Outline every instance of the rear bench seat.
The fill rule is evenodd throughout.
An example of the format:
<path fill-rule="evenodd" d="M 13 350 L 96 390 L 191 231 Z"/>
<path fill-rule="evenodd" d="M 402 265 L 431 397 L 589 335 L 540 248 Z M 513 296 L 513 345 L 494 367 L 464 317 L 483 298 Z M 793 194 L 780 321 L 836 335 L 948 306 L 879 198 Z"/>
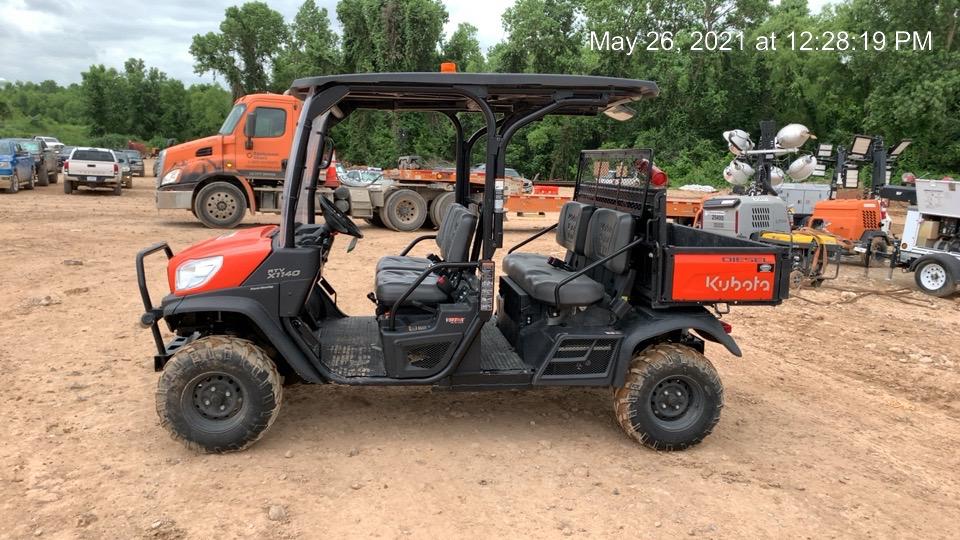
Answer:
<path fill-rule="evenodd" d="M 503 270 L 515 283 L 531 296 L 542 303 L 553 305 L 555 301 L 554 291 L 557 285 L 581 268 L 613 253 L 633 241 L 633 219 L 629 214 L 605 208 L 595 209 L 588 205 L 572 201 L 563 206 L 557 229 L 557 243 L 568 249 L 566 262 L 572 271 L 550 265 L 546 256 L 527 253 L 512 253 L 503 260 Z M 583 306 L 595 303 L 604 298 L 604 286 L 584 274 L 569 282 L 560 289 L 560 306 Z M 602 265 L 613 274 L 625 274 L 629 265 L 629 253 L 625 252 Z"/>

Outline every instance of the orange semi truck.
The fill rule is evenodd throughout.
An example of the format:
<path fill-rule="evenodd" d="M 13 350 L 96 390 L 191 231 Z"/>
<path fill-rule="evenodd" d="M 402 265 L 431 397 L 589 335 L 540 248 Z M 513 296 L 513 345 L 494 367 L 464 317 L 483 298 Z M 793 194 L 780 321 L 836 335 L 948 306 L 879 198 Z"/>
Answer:
<path fill-rule="evenodd" d="M 240 223 L 247 211 L 279 213 L 284 172 L 292 139 L 300 115 L 301 101 L 291 96 L 275 94 L 252 94 L 239 98 L 217 134 L 170 147 L 160 152 L 155 206 L 159 209 L 188 209 L 206 226 L 216 228 L 231 228 Z M 324 186 L 327 192 L 339 185 L 336 175 L 327 175 Z"/>

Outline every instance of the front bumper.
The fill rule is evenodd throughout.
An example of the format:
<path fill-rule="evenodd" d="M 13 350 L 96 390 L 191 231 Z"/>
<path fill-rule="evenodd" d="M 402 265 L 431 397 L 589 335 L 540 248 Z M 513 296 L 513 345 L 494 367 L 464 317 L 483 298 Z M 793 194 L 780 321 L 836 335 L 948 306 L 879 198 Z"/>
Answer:
<path fill-rule="evenodd" d="M 0 175 L 0 189 L 6 189 L 12 186 L 14 177 L 11 175 Z"/>
<path fill-rule="evenodd" d="M 156 209 L 192 209 L 192 203 L 193 191 L 188 191 L 156 190 Z"/>

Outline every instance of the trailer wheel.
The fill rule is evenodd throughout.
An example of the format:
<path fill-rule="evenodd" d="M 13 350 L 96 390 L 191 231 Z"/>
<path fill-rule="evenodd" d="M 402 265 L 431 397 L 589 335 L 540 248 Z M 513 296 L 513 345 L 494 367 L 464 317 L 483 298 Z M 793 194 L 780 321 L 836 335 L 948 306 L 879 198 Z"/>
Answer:
<path fill-rule="evenodd" d="M 430 206 L 430 219 L 435 228 L 439 228 L 447 210 L 454 201 L 455 199 L 455 192 L 445 192 L 434 199 Z"/>
<path fill-rule="evenodd" d="M 207 336 L 189 343 L 174 354 L 165 366 L 156 391 L 156 404 L 161 426 L 169 432 L 171 437 L 195 451 L 221 453 L 241 450 L 251 445 L 264 435 L 276 418 L 281 406 L 283 381 L 275 365 L 263 350 L 250 341 L 230 336 Z"/>
<path fill-rule="evenodd" d="M 68 195 L 72 194 L 73 190 L 74 190 L 73 183 L 73 182 L 65 178 L 64 180 L 63 187 L 64 193 Z"/>
<path fill-rule="evenodd" d="M 614 407 L 617 419 L 626 433 L 645 446 L 658 450 L 681 450 L 701 442 L 712 430 L 719 420 L 723 402 L 723 388 L 716 370 L 707 358 L 697 351 L 687 346 L 668 343 L 662 343 L 646 349 L 633 358 L 624 385 L 614 392 Z"/>
<path fill-rule="evenodd" d="M 194 209 L 199 220 L 209 228 L 232 228 L 241 222 L 246 212 L 246 200 L 242 191 L 231 183 L 220 181 L 215 181 L 203 187 L 195 198 Z"/>
<path fill-rule="evenodd" d="M 41 164 L 37 170 L 36 179 L 37 179 L 36 184 L 40 186 L 47 186 L 49 183 L 49 174 L 45 164 Z"/>
<path fill-rule="evenodd" d="M 401 189 L 396 191 L 387 198 L 384 205 L 385 213 L 381 211 L 381 217 L 386 225 L 395 230 L 405 232 L 413 231 L 422 227 L 427 217 L 427 203 L 417 192 L 407 189 Z"/>
<path fill-rule="evenodd" d="M 953 293 L 956 287 L 956 277 L 952 275 L 951 269 L 935 259 L 928 259 L 919 263 L 915 270 L 915 280 L 917 285 L 924 293 L 939 297 L 944 297 Z"/>

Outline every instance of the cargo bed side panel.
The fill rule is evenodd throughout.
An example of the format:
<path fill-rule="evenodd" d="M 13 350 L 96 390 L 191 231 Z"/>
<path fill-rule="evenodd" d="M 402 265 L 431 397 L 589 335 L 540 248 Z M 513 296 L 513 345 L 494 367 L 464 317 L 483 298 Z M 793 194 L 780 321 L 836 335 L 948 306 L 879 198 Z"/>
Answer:
<path fill-rule="evenodd" d="M 669 288 L 665 291 L 669 296 L 669 300 L 684 302 L 768 302 L 776 300 L 777 282 L 777 263 L 776 256 L 771 253 L 697 253 L 676 252 L 668 254 L 668 270 Z"/>

